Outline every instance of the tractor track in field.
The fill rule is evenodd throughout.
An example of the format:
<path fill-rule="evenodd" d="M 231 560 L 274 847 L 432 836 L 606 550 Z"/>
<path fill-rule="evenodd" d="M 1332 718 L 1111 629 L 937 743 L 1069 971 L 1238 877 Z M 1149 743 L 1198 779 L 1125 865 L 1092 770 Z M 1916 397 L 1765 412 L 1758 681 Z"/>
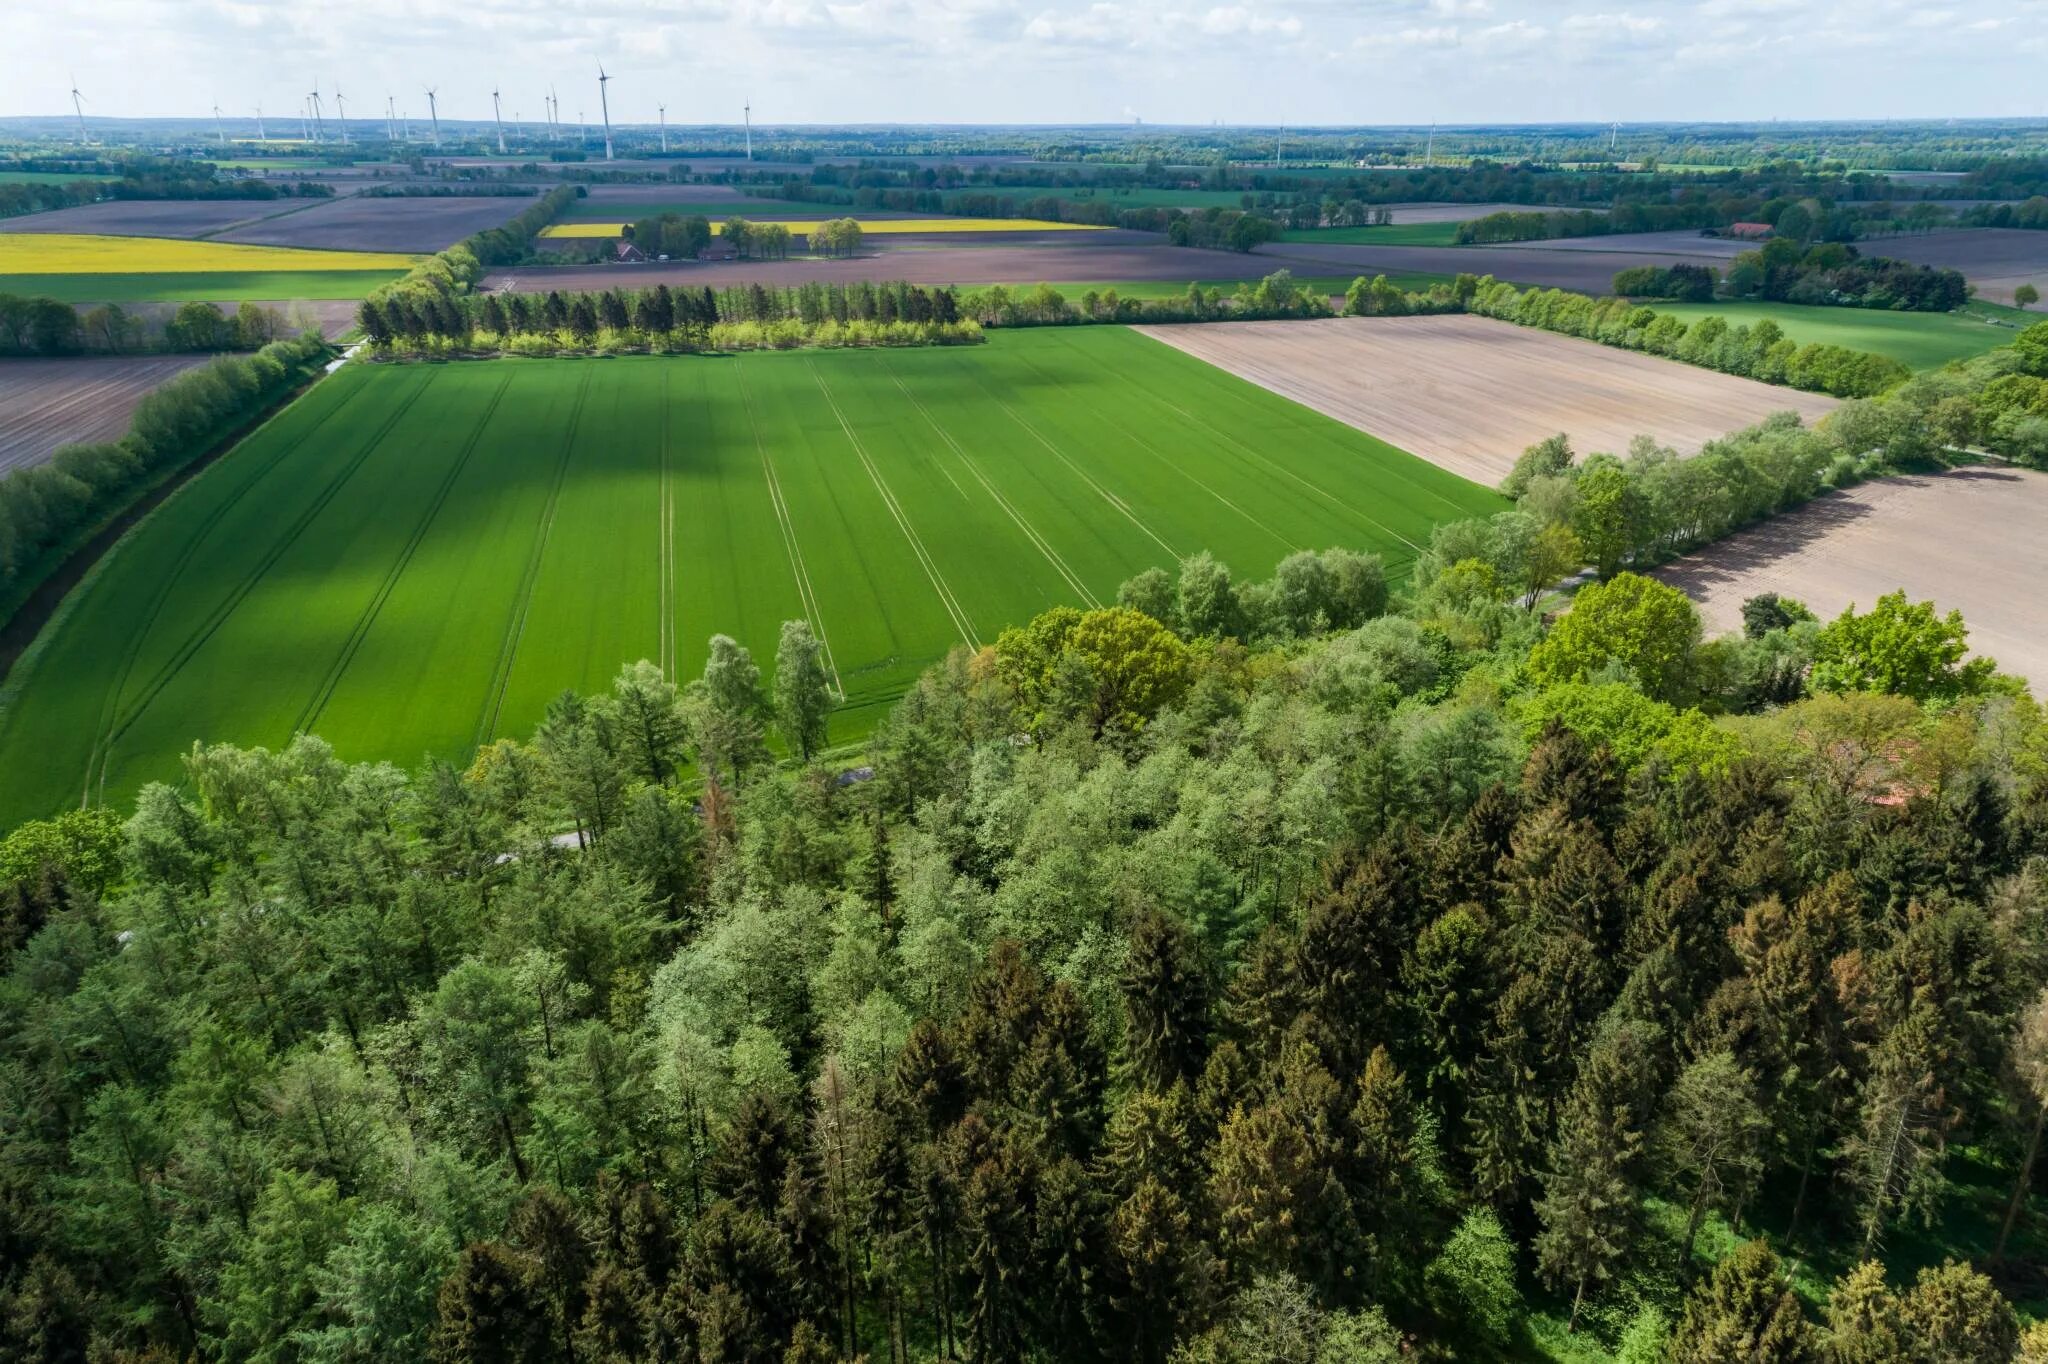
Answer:
<path fill-rule="evenodd" d="M 665 676 L 674 682 L 680 663 L 676 655 L 676 630 L 673 617 L 675 601 L 674 497 L 669 446 L 671 427 L 669 392 L 670 369 L 663 367 L 660 397 L 661 427 L 659 445 L 658 488 L 658 590 L 659 606 L 658 665 Z"/>
<path fill-rule="evenodd" d="M 333 499 L 432 383 L 426 379 L 376 427 L 368 439 L 328 482 L 308 508 L 292 521 L 250 572 L 245 574 L 147 683 L 134 705 L 111 726 L 98 758 L 99 780 L 102 786 L 114 747 L 152 703 L 218 630 Z M 196 541 L 181 556 L 178 572 L 188 563 Z M 89 775 L 87 790 L 91 790 L 92 780 Z"/>
<path fill-rule="evenodd" d="M 1088 606 L 1099 609 L 1102 603 L 1045 538 L 972 461 L 964 449 L 904 382 L 884 356 L 883 366 L 904 396 L 937 434 L 989 496 L 1005 513 Z"/>
<path fill-rule="evenodd" d="M 796 584 L 807 616 L 816 632 L 835 686 L 843 700 L 846 695 L 842 677 L 832 651 L 814 589 L 773 460 L 762 437 L 744 375 L 743 362 L 736 358 L 734 362 L 736 382 L 753 439 L 760 458 L 772 506 L 780 527 Z"/>
<path fill-rule="evenodd" d="M 309 732 L 329 703 L 342 678 L 440 512 L 454 486 L 470 460 L 511 382 L 509 372 L 501 381 L 471 429 L 470 435 L 441 481 L 403 549 L 356 622 L 335 661 L 294 726 L 294 734 Z"/>
<path fill-rule="evenodd" d="M 1455 517 L 1461 510 L 1456 502 L 1443 492 L 1397 470 L 1385 470 L 1392 473 L 1399 485 L 1414 491 L 1419 497 L 1432 500 L 1449 510 Z M 1269 392 L 1278 392 L 1243 376 L 1223 364 L 1213 363 L 1198 356 L 1192 356 L 1202 362 L 1206 370 L 1211 371 L 1205 376 L 1211 389 L 1225 390 L 1229 387 L 1228 380 L 1235 379 L 1251 384 L 1253 388 Z M 1374 440 L 1391 449 L 1418 459 L 1422 458 L 1361 426 L 1339 421 L 1340 423 L 1369 436 Z M 1131 328 L 1133 332 L 1174 350 L 1182 349 L 1141 328 Z M 1134 385 L 1158 402 L 1171 406 L 1170 400 L 1162 398 L 1139 381 L 1134 379 Z M 1310 410 L 1321 412 L 1311 403 L 1303 402 L 1285 393 L 1278 394 Z M 1467 480 L 1480 482 L 1484 486 L 1491 486 L 1485 479 Z M 1424 460 L 1424 464 L 1435 464 L 1433 460 Z M 1182 354 L 1191 354 L 1183 349 Z M 1324 412 L 1319 415 L 1330 415 Z M 1459 471 L 1449 470 L 1454 473 Z"/>
<path fill-rule="evenodd" d="M 1119 497 L 1107 489 L 1026 420 L 1008 403 L 995 393 L 979 375 L 974 375 L 974 382 L 1008 417 L 1142 532 L 1162 548 L 1177 563 L 1183 556 L 1148 525 Z"/>
<path fill-rule="evenodd" d="M 1193 425 L 1235 448 L 1255 463 L 1287 478 L 1320 497 L 1348 515 L 1358 517 L 1419 554 L 1423 547 L 1375 518 L 1360 511 L 1318 484 L 1285 467 L 1152 389 L 1134 376 L 1128 380 L 1134 388 Z"/>
<path fill-rule="evenodd" d="M 573 454 L 591 382 L 591 371 L 585 369 L 562 442 L 561 453 L 536 532 L 534 545 L 516 593 L 514 609 L 492 677 L 475 747 L 481 748 L 496 733 L 504 700 L 559 503 L 559 498 Z"/>
<path fill-rule="evenodd" d="M 806 360 L 814 381 L 892 516 L 905 536 L 965 642 L 974 650 L 981 647 L 972 623 L 939 570 L 933 557 L 923 543 L 835 399 L 813 362 Z"/>
<path fill-rule="evenodd" d="M 1292 552 L 1304 548 L 1197 476 L 1176 465 L 1139 433 L 1130 429 L 1106 410 L 1101 414 L 1105 422 L 1143 450 L 1168 471 L 1203 491 L 1219 503 L 1257 529 L 1273 538 Z M 1025 356 L 1021 358 L 1026 365 L 1063 392 L 1066 387 L 1065 382 Z"/>

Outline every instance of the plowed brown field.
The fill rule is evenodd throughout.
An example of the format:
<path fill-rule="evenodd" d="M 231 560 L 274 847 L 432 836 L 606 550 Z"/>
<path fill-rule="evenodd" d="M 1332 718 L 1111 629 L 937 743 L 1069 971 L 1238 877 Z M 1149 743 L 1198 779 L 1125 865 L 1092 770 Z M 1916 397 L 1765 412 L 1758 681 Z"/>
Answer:
<path fill-rule="evenodd" d="M 1485 318 L 1456 316 L 1198 324 L 1137 328 L 1147 335 L 1369 433 L 1480 484 L 1497 485 L 1525 447 L 1561 430 L 1581 455 L 1596 451 L 1623 452 L 1638 433 L 1692 454 L 1706 441 L 1786 409 L 1812 420 L 1836 407 L 1834 400 Z"/>
<path fill-rule="evenodd" d="M 175 356 L 18 359 L 0 361 L 0 472 L 42 462 L 64 444 L 115 439 L 126 432 L 133 409 L 147 393 L 177 373 L 211 359 L 200 354 Z"/>
<path fill-rule="evenodd" d="M 2048 474 L 2003 468 L 1969 468 L 1884 479 L 1825 496 L 1668 565 L 1656 575 L 1693 596 L 1713 633 L 1741 630 L 1741 602 L 1766 591 L 1793 596 L 1828 620 L 1852 603 L 1866 611 L 1880 595 L 1903 588 L 1912 600 L 1932 600 L 1940 610 L 1960 609 L 1970 630 L 1971 650 L 1996 659 L 2003 670 L 2028 678 L 2037 694 L 2048 688 L 2048 602 L 2038 588 L 2048 573 Z"/>

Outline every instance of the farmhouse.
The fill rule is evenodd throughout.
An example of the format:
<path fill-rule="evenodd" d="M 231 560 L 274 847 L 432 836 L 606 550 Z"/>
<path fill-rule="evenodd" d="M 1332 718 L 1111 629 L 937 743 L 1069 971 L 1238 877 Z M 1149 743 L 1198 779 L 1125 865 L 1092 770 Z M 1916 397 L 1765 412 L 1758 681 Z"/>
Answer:
<path fill-rule="evenodd" d="M 1756 222 L 1737 222 L 1731 224 L 1721 232 L 1723 236 L 1749 240 L 1759 240 L 1769 237 L 1773 230 L 1771 224 Z"/>

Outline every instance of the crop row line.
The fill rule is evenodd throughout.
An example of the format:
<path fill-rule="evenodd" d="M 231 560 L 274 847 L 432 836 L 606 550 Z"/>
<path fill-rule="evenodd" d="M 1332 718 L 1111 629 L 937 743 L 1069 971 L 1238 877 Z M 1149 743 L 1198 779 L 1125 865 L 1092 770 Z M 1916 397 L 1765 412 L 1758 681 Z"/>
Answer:
<path fill-rule="evenodd" d="M 480 723 L 475 747 L 481 748 L 496 732 L 510 678 L 557 511 L 561 490 L 571 463 L 591 381 L 591 370 L 584 371 L 563 439 L 562 449 L 542 512 L 531 551 L 516 594 L 513 611 L 494 671 Z"/>
<path fill-rule="evenodd" d="M 312 523 L 318 518 L 431 383 L 431 379 L 422 383 L 383 420 L 304 511 L 289 524 L 284 533 L 195 630 L 150 681 L 133 707 L 110 733 L 101 760 L 101 782 L 115 744 L 126 734 L 167 686 L 213 636 Z"/>
<path fill-rule="evenodd" d="M 889 511 L 908 541 L 964 641 L 972 648 L 980 648 L 980 642 L 969 619 L 906 515 L 813 363 L 809 367 L 814 380 Z"/>
<path fill-rule="evenodd" d="M 511 382 L 509 372 L 494 390 L 482 414 L 475 420 L 468 438 L 440 482 L 408 540 L 356 622 L 337 657 L 293 727 L 293 733 L 309 732 L 318 720 L 428 532 L 472 456 Z"/>
<path fill-rule="evenodd" d="M 139 626 L 129 634 L 115 679 L 105 695 L 85 768 L 82 802 L 92 804 L 95 769 L 101 766 L 103 749 L 110 751 L 121 697 L 143 645 L 178 582 L 215 527 L 294 450 L 291 444 L 280 443 L 268 460 L 252 468 L 247 478 L 202 519 L 195 531 L 180 547 L 170 571 L 160 576 L 149 608 Z M 336 408 L 336 417 L 368 386 L 359 384 Z"/>
<path fill-rule="evenodd" d="M 791 564 L 792 571 L 806 615 L 816 632 L 840 697 L 845 697 L 845 688 L 829 639 L 822 614 L 773 460 L 762 437 L 746 382 L 743 362 L 735 358 L 733 363 L 736 382 L 763 471 L 770 498 Z"/>
<path fill-rule="evenodd" d="M 1135 526 L 1163 549 L 1176 562 L 1182 558 L 1181 554 L 1150 527 L 1120 498 L 1091 476 L 1026 420 L 976 375 L 976 383 L 1006 415 Z"/>
<path fill-rule="evenodd" d="M 930 412 L 892 368 L 891 376 L 897 387 L 997 505 L 1001 508 L 1088 606 L 1099 608 L 1101 603 L 1052 545 L 1028 521 L 974 463 L 952 435 Z"/>

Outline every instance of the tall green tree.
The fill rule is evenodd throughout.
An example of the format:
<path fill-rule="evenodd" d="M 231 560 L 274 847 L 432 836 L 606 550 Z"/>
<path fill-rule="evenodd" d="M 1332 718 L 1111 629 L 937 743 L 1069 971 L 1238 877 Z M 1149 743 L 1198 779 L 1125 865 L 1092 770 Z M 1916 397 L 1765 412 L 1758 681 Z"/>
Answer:
<path fill-rule="evenodd" d="M 806 620 L 783 622 L 777 652 L 773 703 L 778 728 L 802 761 L 807 763 L 825 741 L 827 720 L 832 704 L 832 694 L 823 660 L 823 649 Z"/>

